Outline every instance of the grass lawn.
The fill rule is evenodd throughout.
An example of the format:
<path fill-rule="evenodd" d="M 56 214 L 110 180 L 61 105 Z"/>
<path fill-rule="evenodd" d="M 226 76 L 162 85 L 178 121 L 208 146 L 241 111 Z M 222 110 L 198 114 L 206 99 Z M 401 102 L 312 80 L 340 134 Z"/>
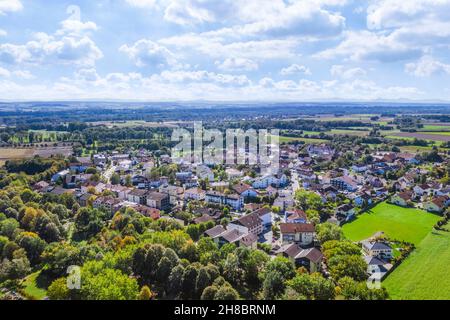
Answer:
<path fill-rule="evenodd" d="M 47 280 L 40 277 L 40 271 L 39 271 L 30 275 L 26 278 L 24 280 L 22 284 L 24 287 L 24 291 L 28 296 L 33 298 L 36 300 L 41 300 L 45 297 L 47 296 L 47 292 L 42 286 L 41 282 L 45 282 Z"/>
<path fill-rule="evenodd" d="M 406 241 L 418 245 L 427 235 L 440 217 L 421 210 L 409 208 L 404 208 L 386 203 L 381 203 L 368 212 L 361 215 L 354 221 L 343 226 L 343 230 L 346 237 L 353 241 L 360 241 L 369 238 L 377 232 L 383 232 L 392 239 Z"/>
<path fill-rule="evenodd" d="M 450 299 L 450 278 L 448 275 L 448 266 L 450 262 L 450 232 L 437 231 L 433 231 L 421 241 L 414 252 L 391 274 L 383 281 L 383 285 L 388 291 L 392 299 L 401 300 L 430 300 L 434 299 L 441 300 L 446 300 Z"/>

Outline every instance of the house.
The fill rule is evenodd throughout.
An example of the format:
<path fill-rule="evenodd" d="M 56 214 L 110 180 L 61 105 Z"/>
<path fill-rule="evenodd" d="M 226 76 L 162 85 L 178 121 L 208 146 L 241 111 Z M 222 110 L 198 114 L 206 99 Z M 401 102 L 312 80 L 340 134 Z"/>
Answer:
<path fill-rule="evenodd" d="M 184 171 L 186 172 L 178 172 L 174 175 L 176 176 L 176 180 L 180 181 L 181 183 L 185 183 L 187 181 L 191 180 L 193 177 L 193 173 L 189 171 Z"/>
<path fill-rule="evenodd" d="M 368 205 L 369 206 L 373 203 L 372 198 L 368 193 L 364 192 L 363 193 L 356 195 L 354 199 L 355 204 L 360 207 L 364 205 Z"/>
<path fill-rule="evenodd" d="M 289 211 L 289 210 L 285 212 L 285 223 L 306 223 L 307 221 L 307 217 L 304 211 L 303 211 L 299 209 L 293 209 L 295 210 Z"/>
<path fill-rule="evenodd" d="M 295 223 L 280 223 L 280 230 L 282 242 L 284 244 L 296 243 L 302 246 L 308 246 L 312 244 L 314 240 L 315 234 L 315 227 L 313 224 Z"/>
<path fill-rule="evenodd" d="M 392 265 L 378 258 L 373 256 L 368 255 L 363 257 L 366 262 L 368 267 L 367 268 L 367 272 L 370 276 L 369 280 L 381 280 L 392 267 Z"/>
<path fill-rule="evenodd" d="M 306 150 L 310 158 L 321 158 L 330 159 L 330 161 L 334 154 L 334 150 L 328 146 L 324 144 L 320 145 L 309 145 Z"/>
<path fill-rule="evenodd" d="M 375 241 L 363 241 L 362 244 L 362 248 L 365 254 L 372 257 L 376 257 L 383 260 L 390 260 L 392 257 L 393 249 L 387 244 L 383 242 Z"/>
<path fill-rule="evenodd" d="M 180 187 L 169 185 L 163 185 L 159 187 L 159 192 L 165 194 L 169 195 L 169 199 L 170 205 L 174 205 L 174 206 L 178 205 L 182 205 L 183 196 L 184 192 L 184 189 Z"/>
<path fill-rule="evenodd" d="M 206 223 L 210 221 L 215 221 L 214 217 L 211 216 L 207 214 L 203 214 L 203 215 L 194 219 L 193 222 L 195 224 L 199 224 Z"/>
<path fill-rule="evenodd" d="M 93 207 L 98 209 L 102 208 L 106 210 L 112 215 L 116 212 L 116 209 L 119 203 L 121 203 L 121 200 L 113 197 L 99 197 L 93 201 Z"/>
<path fill-rule="evenodd" d="M 222 210 L 205 207 L 198 207 L 200 208 L 196 208 L 193 210 L 193 214 L 197 216 L 202 216 L 207 215 L 211 217 L 215 220 L 219 220 L 222 216 L 223 214 Z"/>
<path fill-rule="evenodd" d="M 340 177 L 331 179 L 331 185 L 338 189 L 339 190 L 344 190 L 352 192 L 357 190 L 357 182 L 349 176 L 344 176 Z"/>
<path fill-rule="evenodd" d="M 272 225 L 272 211 L 271 209 L 267 207 L 263 207 L 263 208 L 258 209 L 253 212 L 254 213 L 258 214 L 258 215 L 262 221 L 263 226 L 268 226 Z"/>
<path fill-rule="evenodd" d="M 134 203 L 144 205 L 148 204 L 147 203 L 147 199 L 148 191 L 146 190 L 138 189 L 134 189 L 128 193 L 127 196 L 127 200 Z"/>
<path fill-rule="evenodd" d="M 355 208 L 353 205 L 349 204 L 344 204 L 336 208 L 336 216 L 337 218 L 342 220 L 349 221 L 355 216 Z"/>
<path fill-rule="evenodd" d="M 61 179 L 65 180 L 66 175 L 67 175 L 71 172 L 68 170 L 63 170 L 55 174 L 51 177 L 51 182 L 55 183 L 57 182 Z"/>
<path fill-rule="evenodd" d="M 78 195 L 77 193 L 76 199 L 78 203 L 81 207 L 84 207 L 88 205 L 88 202 L 89 200 L 92 196 L 92 194 L 86 193 L 79 193 Z"/>
<path fill-rule="evenodd" d="M 265 189 L 269 187 L 269 186 L 273 186 L 278 188 L 281 187 L 286 186 L 286 185 L 288 181 L 287 176 L 283 174 L 279 174 L 281 175 L 266 175 L 262 177 L 258 178 L 253 182 L 252 187 L 255 189 Z"/>
<path fill-rule="evenodd" d="M 93 156 L 93 161 L 96 166 L 97 164 L 97 166 L 106 164 L 107 160 L 107 157 L 105 155 L 99 154 L 97 154 Z"/>
<path fill-rule="evenodd" d="M 424 209 L 428 211 L 429 212 L 438 213 L 442 213 L 445 209 L 450 203 L 449 197 L 445 196 L 438 196 L 440 197 L 435 197 L 430 201 L 424 203 Z"/>
<path fill-rule="evenodd" d="M 229 231 L 230 230 L 234 229 L 244 234 L 252 233 L 253 234 L 258 235 L 262 233 L 264 228 L 263 227 L 263 221 L 260 216 L 257 212 L 253 212 L 253 213 L 243 216 L 236 220 L 230 222 L 228 226 Z"/>
<path fill-rule="evenodd" d="M 323 259 L 323 254 L 318 249 L 314 248 L 305 249 L 301 248 L 298 244 L 292 243 L 291 244 L 283 245 L 280 249 L 276 251 L 276 254 L 283 256 L 289 259 L 298 267 L 304 267 L 311 273 L 320 272 Z"/>
<path fill-rule="evenodd" d="M 414 192 L 416 196 L 421 196 L 429 194 L 431 190 L 431 186 L 427 184 L 423 184 L 419 185 L 416 185 L 413 189 Z"/>
<path fill-rule="evenodd" d="M 69 163 L 69 170 L 72 172 L 78 173 L 82 173 L 86 171 L 89 166 L 89 164 L 84 164 L 79 162 Z"/>
<path fill-rule="evenodd" d="M 208 203 L 223 205 L 227 205 L 231 207 L 236 210 L 240 210 L 243 207 L 244 201 L 243 197 L 239 196 L 240 195 L 226 194 L 215 191 L 208 191 L 205 196 L 205 201 Z"/>
<path fill-rule="evenodd" d="M 253 234 L 244 233 L 236 229 L 232 229 L 226 230 L 223 226 L 219 225 L 205 231 L 205 235 L 213 239 L 214 242 L 220 246 L 229 243 L 233 243 L 239 246 L 250 247 L 255 249 L 257 245 L 257 235 Z"/>
<path fill-rule="evenodd" d="M 106 184 L 105 184 L 101 182 L 96 182 L 90 181 L 81 186 L 81 192 L 84 193 L 88 193 L 91 189 L 95 190 L 95 193 L 99 194 L 106 190 Z"/>
<path fill-rule="evenodd" d="M 391 201 L 392 203 L 400 206 L 407 207 L 412 200 L 413 198 L 413 193 L 410 191 L 404 191 L 406 192 L 401 192 L 396 194 L 391 197 Z"/>
<path fill-rule="evenodd" d="M 106 185 L 106 189 L 112 192 L 118 198 L 122 200 L 126 200 L 127 199 L 127 195 L 132 189 L 129 188 L 124 186 L 118 185 Z"/>
<path fill-rule="evenodd" d="M 243 172 L 233 168 L 229 168 L 225 170 L 225 172 L 229 180 L 233 180 L 239 178 L 243 176 Z"/>
<path fill-rule="evenodd" d="M 47 189 L 50 185 L 50 184 L 44 181 L 40 181 L 36 183 L 33 186 L 33 190 L 37 191 L 38 192 L 42 192 Z"/>
<path fill-rule="evenodd" d="M 279 207 L 281 212 L 285 212 L 288 208 L 293 207 L 295 203 L 293 198 L 292 195 L 284 194 L 280 194 L 275 200 L 273 204 L 274 207 Z"/>
<path fill-rule="evenodd" d="M 233 185 L 232 190 L 236 192 L 238 194 L 245 199 L 249 198 L 253 198 L 257 197 L 257 192 L 252 188 L 248 185 L 243 183 L 238 183 L 240 184 Z"/>
<path fill-rule="evenodd" d="M 185 201 L 194 200 L 198 201 L 203 200 L 205 199 L 206 191 L 203 190 L 199 188 L 189 188 L 191 189 L 187 189 L 184 193 L 184 199 Z"/>
<path fill-rule="evenodd" d="M 159 210 L 166 210 L 169 206 L 170 208 L 170 199 L 168 195 L 163 193 L 157 192 L 149 192 L 146 196 L 146 205 L 151 208 L 155 208 Z"/>
<path fill-rule="evenodd" d="M 213 171 L 207 166 L 203 165 L 199 165 L 196 169 L 196 174 L 199 179 L 206 180 L 210 182 L 213 182 L 215 178 L 214 175 Z"/>
<path fill-rule="evenodd" d="M 352 168 L 353 171 L 359 173 L 363 173 L 367 171 L 368 169 L 369 168 L 365 165 L 353 165 Z"/>

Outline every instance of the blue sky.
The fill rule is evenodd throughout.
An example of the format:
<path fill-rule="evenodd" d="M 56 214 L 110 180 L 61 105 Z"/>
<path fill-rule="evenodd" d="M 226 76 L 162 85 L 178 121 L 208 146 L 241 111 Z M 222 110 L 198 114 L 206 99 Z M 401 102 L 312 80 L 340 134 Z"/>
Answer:
<path fill-rule="evenodd" d="M 0 0 L 0 100 L 116 99 L 157 101 L 184 100 L 295 101 L 328 100 L 450 100 L 450 0 L 374 0 L 370 1 L 352 0 L 99 0 L 95 1 L 35 0 Z"/>

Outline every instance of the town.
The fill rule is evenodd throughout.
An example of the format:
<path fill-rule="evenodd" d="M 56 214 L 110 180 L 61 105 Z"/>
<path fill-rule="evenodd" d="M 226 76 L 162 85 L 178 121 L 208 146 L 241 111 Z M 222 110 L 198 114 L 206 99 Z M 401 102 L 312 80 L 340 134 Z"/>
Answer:
<path fill-rule="evenodd" d="M 114 271 L 133 275 L 133 285 L 144 284 L 140 294 L 149 298 L 218 299 L 258 298 L 267 299 L 291 298 L 320 299 L 388 299 L 384 280 L 403 263 L 431 229 L 445 231 L 450 203 L 449 157 L 436 147 L 422 153 L 402 151 L 394 146 L 391 151 L 348 142 L 353 136 L 343 135 L 330 142 L 307 143 L 294 139 L 281 139 L 277 171 L 268 173 L 264 165 L 203 163 L 171 157 L 170 152 L 131 147 L 79 156 L 40 158 L 7 161 L 2 182 L 3 190 L 0 225 L 4 239 L 3 255 L 12 242 L 7 237 L 15 232 L 12 221 L 16 217 L 24 231 L 16 236 L 23 241 L 48 241 L 49 246 L 42 244 L 40 257 L 35 255 L 18 279 L 34 269 L 52 279 L 45 294 L 54 299 L 75 299 L 79 293 L 60 289 L 65 270 L 72 263 L 86 261 L 80 254 L 85 250 L 109 259 L 101 262 L 105 267 L 123 255 L 129 265 Z M 34 170 L 28 188 L 19 193 L 14 185 L 20 176 L 6 173 L 21 172 L 25 166 Z M 50 230 L 38 217 L 45 214 L 45 210 L 49 211 L 47 219 L 54 220 L 55 230 Z M 75 255 L 63 258 L 61 250 Z M 94 268 L 88 260 L 82 269 Z M 22 289 L 15 294 L 19 297 L 27 292 Z M 181 281 L 181 289 L 175 285 L 174 281 Z M 306 283 L 315 289 L 311 292 Z"/>

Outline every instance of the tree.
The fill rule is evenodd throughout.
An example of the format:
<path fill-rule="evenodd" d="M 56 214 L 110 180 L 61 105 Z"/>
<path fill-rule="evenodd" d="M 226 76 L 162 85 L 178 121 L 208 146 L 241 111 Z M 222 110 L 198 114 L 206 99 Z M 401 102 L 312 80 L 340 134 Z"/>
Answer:
<path fill-rule="evenodd" d="M 322 224 L 321 224 L 316 227 L 317 231 L 317 236 L 318 240 L 322 243 L 333 240 L 341 240 L 343 237 L 343 233 L 342 228 L 332 223 L 327 222 Z"/>
<path fill-rule="evenodd" d="M 181 288 L 183 298 L 188 299 L 194 299 L 195 297 L 195 291 L 198 272 L 194 265 L 190 265 L 184 270 L 182 278 L 182 288 Z"/>
<path fill-rule="evenodd" d="M 68 300 L 70 297 L 71 292 L 67 285 L 67 278 L 63 277 L 56 280 L 51 283 L 47 290 L 47 294 L 50 300 Z"/>
<path fill-rule="evenodd" d="M 114 269 L 106 268 L 97 262 L 88 262 L 82 269 L 81 273 L 82 277 L 81 298 L 87 300 L 136 300 L 139 292 L 139 288 L 136 280 L 129 277 L 118 270 Z"/>
<path fill-rule="evenodd" d="M 17 241 L 18 245 L 24 249 L 25 249 L 28 258 L 31 264 L 34 265 L 38 263 L 40 258 L 41 253 L 45 250 L 46 244 L 37 234 L 30 232 L 23 232 L 19 234 Z"/>
<path fill-rule="evenodd" d="M 224 301 L 224 300 L 228 301 L 237 300 L 239 299 L 239 295 L 237 291 L 232 287 L 229 285 L 225 285 L 221 287 L 220 287 L 216 293 L 214 297 L 214 300 L 220 300 Z"/>
<path fill-rule="evenodd" d="M 292 289 L 301 296 L 305 297 L 310 300 L 330 300 L 334 299 L 335 295 L 335 287 L 333 281 L 323 278 L 323 276 L 317 273 L 310 275 L 305 273 L 298 275 L 288 282 L 288 287 Z"/>
<path fill-rule="evenodd" d="M 110 179 L 111 180 L 111 184 L 113 185 L 117 185 L 120 184 L 120 175 L 116 173 L 113 173 Z"/>
<path fill-rule="evenodd" d="M 64 243 L 53 243 L 46 247 L 41 256 L 42 262 L 46 264 L 48 268 L 48 272 L 55 277 L 63 276 L 67 271 L 68 267 L 72 265 L 80 265 L 82 262 L 82 256 L 80 250 L 72 245 L 68 243 L 62 242 Z"/>
<path fill-rule="evenodd" d="M 147 301 L 152 299 L 153 295 L 149 287 L 147 286 L 143 286 L 139 294 L 139 300 L 143 300 Z"/>
<path fill-rule="evenodd" d="M 201 296 L 201 300 L 214 300 L 215 297 L 217 293 L 218 289 L 218 287 L 213 285 L 213 286 L 206 287 L 203 291 L 203 292 Z"/>
<path fill-rule="evenodd" d="M 278 298 L 284 293 L 285 287 L 285 283 L 284 285 L 285 280 L 281 273 L 278 271 L 274 271 L 267 273 L 267 277 L 266 275 L 263 285 L 263 299 L 268 300 L 273 300 Z"/>

